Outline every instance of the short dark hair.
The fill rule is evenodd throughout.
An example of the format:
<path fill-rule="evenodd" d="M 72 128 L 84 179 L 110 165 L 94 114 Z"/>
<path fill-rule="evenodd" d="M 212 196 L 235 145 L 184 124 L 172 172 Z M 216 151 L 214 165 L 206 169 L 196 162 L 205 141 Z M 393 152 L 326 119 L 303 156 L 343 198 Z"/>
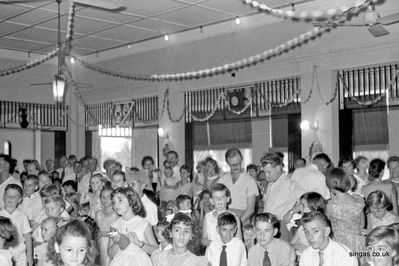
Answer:
<path fill-rule="evenodd" d="M 228 212 L 224 212 L 220 214 L 217 219 L 217 225 L 219 226 L 228 225 L 232 225 L 237 226 L 237 221 L 235 217 L 232 213 Z"/>
<path fill-rule="evenodd" d="M 386 163 L 382 160 L 377 158 L 378 159 L 374 159 L 370 162 L 368 170 L 369 176 L 369 180 L 372 180 L 380 178 L 380 176 L 385 167 Z"/>
<path fill-rule="evenodd" d="M 228 149 L 225 154 L 225 157 L 226 163 L 228 159 L 233 157 L 237 155 L 238 155 L 242 158 L 241 159 L 243 158 L 241 151 L 238 148 L 235 147 Z"/>
<path fill-rule="evenodd" d="M 69 180 L 65 181 L 62 185 L 62 187 L 64 187 L 71 186 L 74 191 L 77 192 L 78 186 L 77 182 L 73 180 Z"/>
<path fill-rule="evenodd" d="M 301 158 L 296 159 L 299 160 L 303 161 L 304 165 L 306 165 L 307 161 L 306 159 L 301 157 Z"/>
<path fill-rule="evenodd" d="M 190 196 L 182 194 L 180 196 L 179 194 L 176 198 L 176 205 L 178 208 L 179 210 L 180 208 L 180 204 L 187 200 L 189 200 L 191 203 L 191 199 L 192 200 Z"/>
<path fill-rule="evenodd" d="M 349 177 L 347 176 L 342 168 L 333 168 L 326 176 L 326 183 L 329 189 L 333 189 L 339 191 L 343 193 L 347 192 L 350 188 L 351 187 L 351 183 Z"/>
<path fill-rule="evenodd" d="M 150 156 L 144 156 L 141 162 L 142 167 L 144 168 L 145 163 L 146 161 L 150 161 L 153 165 L 155 164 L 154 159 Z"/>
<path fill-rule="evenodd" d="M 356 166 L 355 162 L 351 156 L 342 156 L 339 161 L 338 163 L 338 167 L 341 167 L 342 169 L 343 164 L 350 162 L 355 169 L 355 164 Z"/>
<path fill-rule="evenodd" d="M 305 213 L 304 214 L 301 220 L 303 225 L 304 224 L 309 223 L 314 221 L 317 220 L 321 221 L 326 227 L 330 227 L 331 229 L 331 223 L 327 216 L 324 214 L 318 211 L 313 211 L 315 212 Z"/>
<path fill-rule="evenodd" d="M 271 164 L 273 167 L 279 165 L 279 166 L 283 166 L 283 159 L 278 154 L 274 153 L 266 153 L 261 157 L 260 161 L 263 167 L 263 165 L 266 165 Z"/>
<path fill-rule="evenodd" d="M 176 158 L 179 158 L 178 153 L 176 151 L 172 150 L 171 150 L 167 152 L 166 155 L 167 156 L 171 154 L 174 154 Z"/>
<path fill-rule="evenodd" d="M 326 201 L 323 197 L 323 196 L 316 192 L 308 192 L 304 194 L 300 197 L 301 201 L 302 199 L 306 200 L 307 205 L 310 210 L 313 211 L 318 211 L 324 213 L 325 213 L 326 207 Z"/>
<path fill-rule="evenodd" d="M 328 155 L 324 153 L 320 153 L 318 154 L 313 157 L 313 161 L 316 160 L 324 160 L 327 164 L 328 162 L 328 166 L 329 168 L 332 164 L 332 162 Z"/>
<path fill-rule="evenodd" d="M 16 190 L 17 190 L 22 198 L 23 195 L 23 190 L 21 186 L 17 184 L 8 184 L 5 189 L 4 192 L 6 192 L 11 189 Z"/>
<path fill-rule="evenodd" d="M 213 193 L 218 192 L 224 192 L 227 198 L 231 196 L 231 193 L 227 186 L 223 184 L 219 183 L 214 183 L 216 184 L 212 184 L 210 188 L 210 197 L 212 197 Z"/>
<path fill-rule="evenodd" d="M 246 170 L 247 172 L 252 169 L 253 170 L 256 172 L 258 171 L 258 166 L 257 166 L 254 164 L 249 164 L 246 168 Z"/>
<path fill-rule="evenodd" d="M 258 222 L 266 222 L 271 224 L 275 229 L 279 229 L 280 225 L 278 218 L 274 215 L 270 213 L 259 213 L 261 214 L 257 214 L 254 219 L 254 226 L 256 226 Z"/>

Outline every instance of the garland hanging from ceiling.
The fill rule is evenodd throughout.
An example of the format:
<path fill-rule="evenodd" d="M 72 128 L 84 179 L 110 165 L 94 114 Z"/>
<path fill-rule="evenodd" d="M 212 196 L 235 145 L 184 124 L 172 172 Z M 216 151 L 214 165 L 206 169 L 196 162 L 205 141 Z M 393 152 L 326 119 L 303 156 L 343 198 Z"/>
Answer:
<path fill-rule="evenodd" d="M 333 20 L 342 19 L 344 15 L 353 15 L 359 12 L 361 9 L 366 8 L 372 4 L 375 4 L 379 0 L 374 0 L 358 1 L 354 2 L 351 7 L 346 6 L 342 6 L 338 8 L 331 8 L 327 10 L 301 11 L 290 10 L 276 9 L 270 7 L 265 4 L 260 4 L 259 2 L 252 0 L 239 0 L 246 4 L 250 6 L 250 7 L 258 10 L 258 12 L 262 12 L 278 18 L 289 19 L 300 21 L 309 22 L 313 22 L 321 20 Z"/>

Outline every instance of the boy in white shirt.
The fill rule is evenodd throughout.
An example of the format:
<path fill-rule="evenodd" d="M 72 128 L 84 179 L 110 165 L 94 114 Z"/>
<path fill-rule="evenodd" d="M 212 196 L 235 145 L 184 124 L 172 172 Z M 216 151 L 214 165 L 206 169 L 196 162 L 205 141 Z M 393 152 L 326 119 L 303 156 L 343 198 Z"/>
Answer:
<path fill-rule="evenodd" d="M 218 224 L 217 229 L 220 235 L 221 241 L 217 240 L 211 242 L 209 246 L 207 247 L 205 255 L 210 265 L 231 266 L 247 266 L 246 253 L 245 245 L 240 238 L 234 237 L 237 231 L 237 221 L 235 217 L 232 213 L 228 212 L 224 212 L 218 216 Z"/>
<path fill-rule="evenodd" d="M 33 266 L 33 249 L 30 224 L 27 216 L 17 209 L 18 205 L 22 202 L 23 189 L 18 185 L 14 184 L 8 184 L 5 189 L 4 200 L 5 208 L 0 211 L 0 215 L 9 218 L 12 222 L 16 230 L 15 238 L 13 242 L 8 246 L 10 246 L 9 250 L 13 258 L 14 266 Z"/>
<path fill-rule="evenodd" d="M 254 246 L 250 248 L 248 256 L 248 264 L 252 266 L 261 266 L 265 265 L 282 266 L 295 266 L 295 252 L 289 243 L 281 239 L 275 238 L 278 232 L 279 226 L 279 221 L 275 215 L 268 213 L 262 213 L 257 215 L 256 215 L 254 220 L 255 234 L 257 242 Z"/>
<path fill-rule="evenodd" d="M 215 183 L 210 188 L 211 203 L 215 206 L 215 210 L 209 212 L 205 215 L 203 224 L 202 237 L 201 241 L 202 245 L 207 246 L 214 240 L 220 240 L 220 235 L 217 230 L 217 225 L 218 217 L 221 213 L 228 212 L 228 204 L 230 201 L 230 195 L 231 197 L 230 191 L 225 185 L 220 183 Z M 235 214 L 231 212 L 235 217 L 237 222 L 237 228 L 238 226 L 237 232 L 235 236 L 242 239 L 241 222 L 239 218 Z"/>
<path fill-rule="evenodd" d="M 358 261 L 356 257 L 350 256 L 351 250 L 346 246 L 333 240 L 329 237 L 331 230 L 330 222 L 325 214 L 315 211 L 316 212 L 306 213 L 302 218 L 302 222 L 307 240 L 311 243 L 309 247 L 305 249 L 301 255 L 300 262 L 300 266 L 317 266 L 321 265 L 326 266 L 334 266 L 338 265 L 353 266 L 358 266 Z"/>
<path fill-rule="evenodd" d="M 18 207 L 18 209 L 22 212 L 28 217 L 29 221 L 34 221 L 40 213 L 44 208 L 38 189 L 39 189 L 39 178 L 35 175 L 29 175 L 24 183 L 23 198 L 22 202 Z"/>

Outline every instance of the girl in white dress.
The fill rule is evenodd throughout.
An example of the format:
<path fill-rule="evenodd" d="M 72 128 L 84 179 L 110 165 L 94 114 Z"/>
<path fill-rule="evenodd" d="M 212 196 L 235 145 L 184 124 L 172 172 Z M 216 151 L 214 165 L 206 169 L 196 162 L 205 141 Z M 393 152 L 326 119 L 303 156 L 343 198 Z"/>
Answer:
<path fill-rule="evenodd" d="M 157 243 L 153 233 L 151 225 L 144 219 L 146 213 L 142 203 L 137 193 L 130 187 L 122 187 L 114 190 L 111 195 L 114 209 L 120 217 L 116 221 L 112 223 L 109 243 L 108 248 L 108 255 L 112 260 L 109 266 L 132 266 L 136 265 L 145 266 L 152 266 L 151 261 L 147 254 L 150 254 L 158 248 Z"/>
<path fill-rule="evenodd" d="M 3 266 L 12 266 L 12 256 L 10 252 L 6 249 L 4 249 L 4 244 L 6 241 L 10 241 L 13 237 L 13 227 L 12 223 L 10 219 L 2 216 L 0 216 L 0 265 Z"/>
<path fill-rule="evenodd" d="M 111 196 L 113 189 L 110 187 L 106 187 L 102 189 L 100 196 L 102 206 L 102 210 L 96 211 L 96 217 L 95 221 L 99 227 L 100 232 L 99 233 L 98 245 L 99 251 L 99 260 L 100 258 L 99 264 L 102 266 L 109 266 L 109 258 L 107 253 L 108 243 L 110 228 L 111 224 L 119 217 L 114 210 L 113 207 Z"/>
<path fill-rule="evenodd" d="M 154 266 L 179 266 L 183 265 L 196 266 L 207 266 L 208 262 L 206 258 L 202 256 L 197 256 L 191 252 L 188 248 L 188 244 L 192 239 L 194 232 L 194 227 L 195 223 L 187 214 L 181 213 L 177 213 L 172 220 L 168 228 L 164 234 L 164 236 L 169 238 L 172 243 L 172 249 L 165 250 L 161 253 L 154 254 L 152 257 L 152 261 Z"/>

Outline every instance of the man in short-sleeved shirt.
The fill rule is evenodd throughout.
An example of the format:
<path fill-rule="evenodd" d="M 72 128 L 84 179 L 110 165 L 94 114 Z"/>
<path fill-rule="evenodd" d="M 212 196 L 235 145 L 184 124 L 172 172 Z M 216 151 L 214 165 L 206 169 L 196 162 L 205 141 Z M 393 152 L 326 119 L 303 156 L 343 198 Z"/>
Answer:
<path fill-rule="evenodd" d="M 242 161 L 242 155 L 238 148 L 232 148 L 227 151 L 225 155 L 226 162 L 230 165 L 230 171 L 221 177 L 218 183 L 222 183 L 228 187 L 231 193 L 231 200 L 230 211 L 234 212 L 241 220 L 243 224 L 249 222 L 250 216 L 254 213 L 255 209 L 255 197 L 259 194 L 258 190 L 257 185 L 253 178 L 246 173 L 241 167 Z"/>

